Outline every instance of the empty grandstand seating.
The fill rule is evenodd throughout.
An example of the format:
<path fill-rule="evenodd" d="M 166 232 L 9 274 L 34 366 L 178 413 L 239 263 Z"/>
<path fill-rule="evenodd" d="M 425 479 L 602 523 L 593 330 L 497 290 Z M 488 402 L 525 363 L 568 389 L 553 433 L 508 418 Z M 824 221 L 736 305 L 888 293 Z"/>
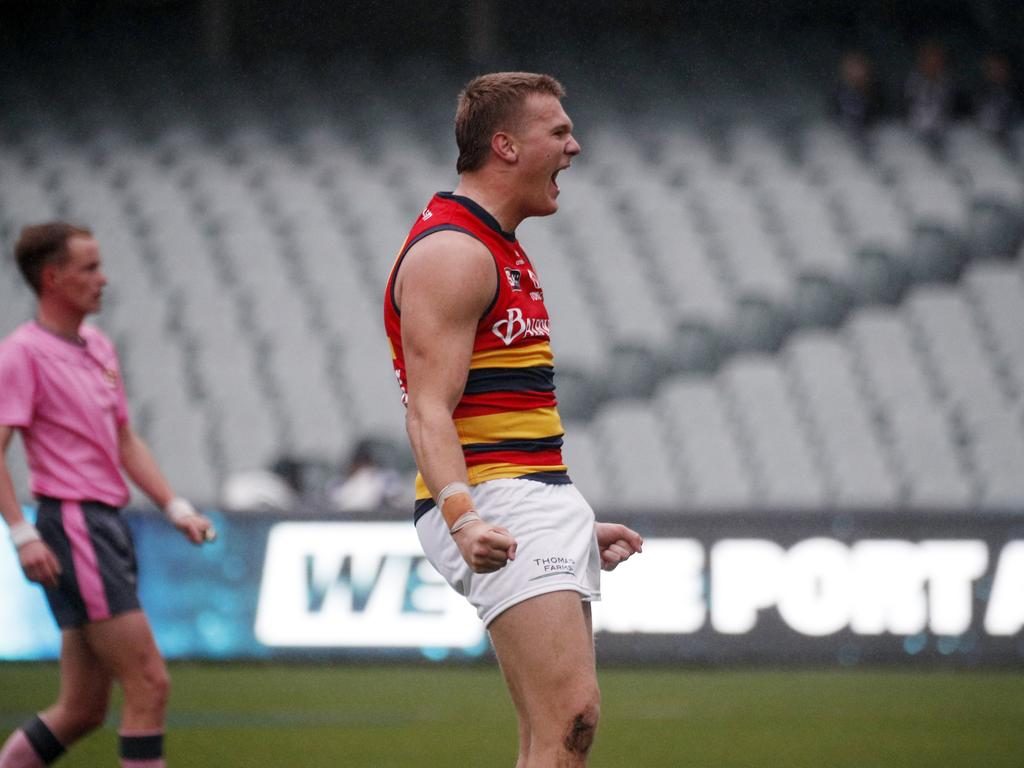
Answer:
<path fill-rule="evenodd" d="M 551 311 L 569 470 L 596 508 L 701 509 L 1024 509 L 1024 185 L 1020 158 L 966 124 L 955 127 L 942 154 L 929 151 L 898 123 L 881 126 L 862 144 L 807 113 L 786 130 L 749 118 L 740 98 L 703 98 L 698 88 L 686 103 L 707 110 L 708 124 L 658 113 L 642 133 L 628 129 L 608 104 L 590 104 L 578 131 L 585 152 L 561 178 L 561 211 L 556 218 L 524 222 L 518 235 L 538 270 Z M 406 231 L 430 193 L 455 183 L 444 115 L 432 125 L 383 89 L 346 81 L 347 106 L 326 105 L 299 67 L 294 90 L 280 77 L 257 94 L 238 81 L 212 82 L 166 103 L 138 82 L 118 94 L 91 80 L 102 109 L 80 104 L 65 115 L 37 96 L 47 81 L 10 88 L 11 107 L 0 119 L 0 235 L 8 248 L 21 225 L 58 215 L 93 226 L 101 242 L 111 281 L 105 311 L 94 320 L 118 341 L 137 423 L 181 492 L 212 503 L 229 472 L 267 464 L 282 452 L 337 461 L 364 434 L 404 441 L 403 416 L 380 320 L 384 283 Z M 6 333 L 31 312 L 31 296 L 7 268 L 0 275 L 0 332 Z M 12 461 L 19 496 L 27 498 L 24 464 Z M 445 100 L 455 84 L 438 83 Z"/>

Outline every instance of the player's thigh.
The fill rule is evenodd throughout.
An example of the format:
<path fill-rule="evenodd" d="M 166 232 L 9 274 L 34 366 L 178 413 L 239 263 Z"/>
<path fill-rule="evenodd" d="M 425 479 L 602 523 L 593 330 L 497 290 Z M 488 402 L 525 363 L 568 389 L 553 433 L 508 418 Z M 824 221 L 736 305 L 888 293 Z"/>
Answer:
<path fill-rule="evenodd" d="M 86 625 L 84 629 L 90 648 L 110 674 L 124 685 L 137 681 L 148 681 L 160 683 L 166 678 L 166 668 L 146 615 L 139 610 L 121 614 L 110 619 Z"/>
<path fill-rule="evenodd" d="M 109 703 L 112 686 L 112 676 L 105 665 L 93 651 L 86 638 L 84 628 L 78 627 L 63 630 L 60 663 L 60 691 L 58 703 L 67 710 L 85 716 L 91 714 L 98 718 L 105 712 Z"/>
<path fill-rule="evenodd" d="M 581 601 L 578 593 L 571 591 L 558 591 L 531 598 L 510 608 L 495 619 L 489 628 L 492 643 L 519 710 L 532 715 L 542 712 L 596 704 L 598 695 L 592 634 L 590 627 L 589 604 Z"/>

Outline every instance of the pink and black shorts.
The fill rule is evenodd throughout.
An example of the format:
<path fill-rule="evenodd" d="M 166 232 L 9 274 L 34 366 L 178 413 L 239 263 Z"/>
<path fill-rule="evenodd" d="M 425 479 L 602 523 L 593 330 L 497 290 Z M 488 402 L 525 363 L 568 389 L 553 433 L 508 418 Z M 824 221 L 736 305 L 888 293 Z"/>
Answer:
<path fill-rule="evenodd" d="M 104 620 L 140 608 L 137 592 L 137 564 L 134 545 L 131 534 L 118 509 L 99 502 L 84 501 L 80 502 L 44 498 L 40 500 L 36 525 L 43 539 L 59 560 L 62 570 L 58 587 L 45 589 L 46 595 L 57 624 L 63 629 L 78 627 L 88 623 Z"/>

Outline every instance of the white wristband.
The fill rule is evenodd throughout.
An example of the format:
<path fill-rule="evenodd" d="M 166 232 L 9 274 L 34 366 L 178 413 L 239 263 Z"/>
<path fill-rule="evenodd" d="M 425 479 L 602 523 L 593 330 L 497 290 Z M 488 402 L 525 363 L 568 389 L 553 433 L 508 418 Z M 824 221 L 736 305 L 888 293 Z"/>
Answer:
<path fill-rule="evenodd" d="M 10 537 L 17 550 L 23 546 L 34 541 L 38 541 L 42 539 L 35 526 L 26 520 L 22 521 L 10 527 Z"/>
<path fill-rule="evenodd" d="M 454 536 L 454 534 L 463 528 L 475 522 L 483 522 L 482 519 L 475 510 L 470 510 L 458 518 L 450 529 L 450 534 Z"/>
<path fill-rule="evenodd" d="M 465 483 L 458 481 L 447 484 L 441 489 L 436 499 L 436 504 L 439 509 L 443 508 L 444 502 L 450 497 L 462 493 L 471 495 L 469 486 Z"/>
<path fill-rule="evenodd" d="M 164 512 L 167 517 L 172 523 L 176 523 L 185 518 L 191 516 L 195 516 L 199 514 L 193 505 L 186 499 L 180 497 L 176 497 L 169 502 L 164 508 Z"/>

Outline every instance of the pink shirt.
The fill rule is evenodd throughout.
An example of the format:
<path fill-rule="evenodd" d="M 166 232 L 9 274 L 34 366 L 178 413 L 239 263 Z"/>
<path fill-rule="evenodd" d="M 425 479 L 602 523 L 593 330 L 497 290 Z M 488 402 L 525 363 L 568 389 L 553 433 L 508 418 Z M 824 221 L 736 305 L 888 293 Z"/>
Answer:
<path fill-rule="evenodd" d="M 34 322 L 24 323 L 0 344 L 0 424 L 21 429 L 34 495 L 73 501 L 95 500 L 118 507 L 126 505 L 130 494 L 120 471 L 118 428 L 128 422 L 127 402 L 114 345 L 96 327 L 81 326 L 82 346 L 47 331 Z"/>

